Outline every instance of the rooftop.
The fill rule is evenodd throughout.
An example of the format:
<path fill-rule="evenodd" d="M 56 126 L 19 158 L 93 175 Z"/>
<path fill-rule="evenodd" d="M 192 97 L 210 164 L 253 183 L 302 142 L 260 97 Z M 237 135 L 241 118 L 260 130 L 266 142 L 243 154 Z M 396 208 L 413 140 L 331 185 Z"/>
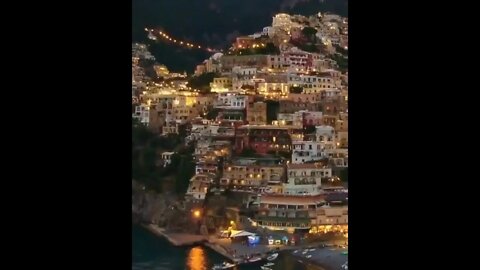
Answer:
<path fill-rule="evenodd" d="M 326 168 L 323 164 L 317 163 L 307 163 L 303 164 L 289 164 L 287 165 L 288 169 L 316 169 L 314 168 L 321 169 Z"/>
<path fill-rule="evenodd" d="M 294 205 L 315 204 L 324 203 L 325 201 L 325 196 L 323 195 L 293 195 L 273 194 L 266 194 L 268 195 L 263 195 L 259 198 L 261 203 L 276 204 L 287 204 Z"/>
<path fill-rule="evenodd" d="M 282 158 L 272 157 L 252 158 L 247 158 L 239 157 L 232 160 L 232 166 L 244 166 L 248 165 L 265 166 L 279 166 L 282 160 Z"/>
<path fill-rule="evenodd" d="M 275 130 L 282 129 L 280 130 L 297 129 L 302 129 L 302 127 L 301 126 L 287 125 L 280 126 L 272 125 L 245 125 L 241 126 L 237 129 L 270 129 Z"/>
<path fill-rule="evenodd" d="M 330 192 L 332 193 L 327 193 L 325 196 L 325 200 L 330 203 L 336 203 L 334 202 L 343 203 L 341 204 L 349 202 L 348 201 L 348 193 L 344 192 Z"/>

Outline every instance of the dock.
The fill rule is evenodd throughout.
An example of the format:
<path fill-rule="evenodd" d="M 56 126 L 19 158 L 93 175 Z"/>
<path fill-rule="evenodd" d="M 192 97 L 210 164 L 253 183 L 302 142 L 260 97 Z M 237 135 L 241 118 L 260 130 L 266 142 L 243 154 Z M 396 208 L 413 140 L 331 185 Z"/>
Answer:
<path fill-rule="evenodd" d="M 158 225 L 150 224 L 148 225 L 143 225 L 144 229 L 145 228 L 157 236 L 166 238 L 172 245 L 177 246 L 186 246 L 200 244 L 206 241 L 208 241 L 208 237 L 201 235 L 190 234 L 182 233 L 174 233 L 166 232 L 166 230 L 157 226 Z"/>

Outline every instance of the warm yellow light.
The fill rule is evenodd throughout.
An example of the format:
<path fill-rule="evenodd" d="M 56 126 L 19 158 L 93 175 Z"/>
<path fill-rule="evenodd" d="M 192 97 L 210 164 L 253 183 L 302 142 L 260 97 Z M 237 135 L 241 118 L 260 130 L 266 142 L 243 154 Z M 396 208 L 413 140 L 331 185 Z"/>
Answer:
<path fill-rule="evenodd" d="M 207 258 L 204 249 L 203 249 L 199 247 L 195 247 L 190 250 L 190 251 L 187 258 L 187 264 L 191 270 L 199 270 L 204 269 L 204 267 L 206 263 Z"/>
<path fill-rule="evenodd" d="M 194 217 L 198 218 L 199 216 L 200 218 L 201 212 L 199 210 L 195 210 L 193 213 Z"/>
<path fill-rule="evenodd" d="M 230 222 L 230 225 L 234 225 L 235 223 L 232 219 Z"/>

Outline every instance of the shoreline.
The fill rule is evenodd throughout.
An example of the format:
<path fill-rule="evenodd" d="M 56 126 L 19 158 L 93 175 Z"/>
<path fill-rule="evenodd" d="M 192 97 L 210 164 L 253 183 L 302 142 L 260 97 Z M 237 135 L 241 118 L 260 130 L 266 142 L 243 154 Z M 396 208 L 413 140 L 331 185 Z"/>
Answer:
<path fill-rule="evenodd" d="M 140 224 L 141 226 L 149 231 L 155 235 L 161 237 L 163 237 L 169 241 L 172 245 L 177 246 L 189 246 L 194 245 L 201 244 L 208 240 L 208 237 L 200 235 L 189 234 L 181 233 L 169 233 L 163 228 L 158 227 L 157 225 L 151 224 Z"/>
<path fill-rule="evenodd" d="M 240 263 L 241 259 L 240 258 L 236 258 L 231 254 L 228 251 L 225 247 L 217 243 L 206 236 L 181 233 L 168 233 L 165 229 L 153 224 L 139 224 L 144 228 L 156 236 L 165 238 L 170 243 L 175 246 L 187 246 L 202 245 L 214 251 L 229 260 L 235 263 Z M 293 250 L 302 250 L 306 248 L 300 246 L 298 247 L 287 247 L 278 251 L 282 255 L 290 256 L 299 262 L 319 270 L 333 270 L 337 268 L 325 262 L 319 262 L 319 258 L 311 257 L 313 258 L 306 258 L 299 253 L 297 254 L 292 253 Z M 316 252 L 320 252 L 322 250 L 317 248 Z"/>

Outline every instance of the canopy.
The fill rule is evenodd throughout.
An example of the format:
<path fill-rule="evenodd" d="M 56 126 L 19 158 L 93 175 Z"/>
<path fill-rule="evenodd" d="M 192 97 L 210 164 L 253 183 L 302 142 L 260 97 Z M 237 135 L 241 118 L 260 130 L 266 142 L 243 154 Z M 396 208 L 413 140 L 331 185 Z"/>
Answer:
<path fill-rule="evenodd" d="M 234 238 L 237 237 L 254 236 L 255 234 L 250 232 L 244 231 L 233 231 L 232 229 L 232 233 L 230 237 Z"/>

